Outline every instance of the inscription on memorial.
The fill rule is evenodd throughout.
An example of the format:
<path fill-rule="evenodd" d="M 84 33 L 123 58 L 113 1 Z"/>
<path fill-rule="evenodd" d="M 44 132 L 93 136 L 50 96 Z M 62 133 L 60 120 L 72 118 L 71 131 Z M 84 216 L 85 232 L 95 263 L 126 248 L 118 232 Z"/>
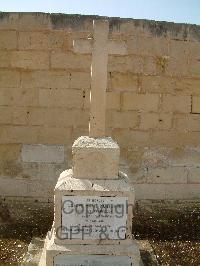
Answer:
<path fill-rule="evenodd" d="M 126 230 L 128 198 L 126 197 L 119 197 L 83 196 L 62 196 L 61 229 L 59 233 L 61 238 L 70 239 L 125 239 L 126 235 Z"/>
<path fill-rule="evenodd" d="M 54 266 L 123 266 L 131 266 L 131 258 L 127 256 L 117 256 L 97 255 L 56 255 L 58 256 L 54 257 Z"/>

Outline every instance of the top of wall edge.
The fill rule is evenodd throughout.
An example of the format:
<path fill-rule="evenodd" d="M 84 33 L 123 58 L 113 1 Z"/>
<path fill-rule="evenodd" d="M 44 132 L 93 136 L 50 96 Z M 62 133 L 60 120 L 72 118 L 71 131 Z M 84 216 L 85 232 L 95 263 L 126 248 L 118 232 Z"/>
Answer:
<path fill-rule="evenodd" d="M 63 29 L 81 31 L 92 31 L 92 21 L 95 19 L 108 19 L 110 22 L 110 30 L 122 33 L 126 33 L 134 35 L 138 33 L 143 33 L 146 35 L 157 37 L 165 37 L 167 36 L 174 39 L 200 41 L 200 25 L 191 24 L 160 21 L 149 20 L 143 19 L 123 18 L 115 17 L 107 17 L 92 15 L 67 14 L 53 13 L 48 13 L 26 12 L 23 13 L 19 12 L 0 12 L 0 29 L 30 30 L 30 29 L 34 30 Z"/>

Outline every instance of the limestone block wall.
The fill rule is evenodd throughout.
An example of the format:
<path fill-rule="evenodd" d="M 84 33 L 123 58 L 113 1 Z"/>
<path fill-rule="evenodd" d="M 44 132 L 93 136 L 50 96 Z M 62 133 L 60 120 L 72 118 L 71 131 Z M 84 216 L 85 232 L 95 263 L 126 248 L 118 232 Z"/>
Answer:
<path fill-rule="evenodd" d="M 129 19 L 110 18 L 110 28 L 109 39 L 118 41 L 123 44 L 127 52 L 123 55 L 110 55 L 108 67 L 107 106 L 106 124 L 107 134 L 117 140 L 121 148 L 121 169 L 128 172 L 135 187 L 137 199 L 199 199 L 200 181 L 200 26 L 192 25 Z M 71 165 L 71 147 L 74 140 L 79 136 L 88 134 L 90 74 L 91 55 L 90 51 L 80 54 L 80 49 L 86 50 L 87 46 L 85 40 L 92 37 L 92 19 L 101 17 L 72 15 L 33 13 L 0 13 L 0 196 L 5 197 L 31 197 L 43 200 L 52 199 L 53 189 L 60 172 Z M 79 40 L 79 46 L 74 51 L 73 40 Z"/>

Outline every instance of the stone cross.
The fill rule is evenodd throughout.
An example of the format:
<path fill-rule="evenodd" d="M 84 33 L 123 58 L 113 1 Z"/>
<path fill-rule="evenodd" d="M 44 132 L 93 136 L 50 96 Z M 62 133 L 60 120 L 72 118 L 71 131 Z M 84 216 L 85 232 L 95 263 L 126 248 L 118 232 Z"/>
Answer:
<path fill-rule="evenodd" d="M 94 138 L 101 137 L 105 136 L 105 123 L 106 101 L 107 75 L 108 54 L 114 54 L 123 55 L 127 53 L 126 44 L 124 41 L 118 40 L 108 40 L 109 30 L 109 20 L 93 20 L 93 36 L 92 40 L 74 40 L 74 52 L 81 53 L 92 53 L 91 76 L 91 81 L 90 104 L 90 115 L 89 132 L 89 136 Z"/>
<path fill-rule="evenodd" d="M 105 136 L 105 121 L 106 99 L 107 75 L 108 51 L 108 38 L 109 26 L 108 21 L 93 21 L 93 30 L 94 28 L 93 37 L 92 58 L 91 71 L 91 82 L 90 105 L 90 113 L 89 134 L 90 137 L 96 137 Z"/>

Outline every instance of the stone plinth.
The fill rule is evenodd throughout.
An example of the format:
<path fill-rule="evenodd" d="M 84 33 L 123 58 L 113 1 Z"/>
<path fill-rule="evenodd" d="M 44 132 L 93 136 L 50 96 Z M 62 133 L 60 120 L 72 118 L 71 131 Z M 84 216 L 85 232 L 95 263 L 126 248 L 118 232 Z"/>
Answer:
<path fill-rule="evenodd" d="M 98 180 L 78 179 L 73 177 L 73 172 L 71 169 L 63 172 L 60 176 L 55 189 L 55 210 L 54 225 L 55 243 L 58 244 L 75 244 L 79 243 L 86 244 L 108 244 L 131 243 L 132 239 L 132 221 L 134 205 L 134 190 L 127 177 L 126 176 L 118 177 L 118 179 L 112 180 Z"/>
<path fill-rule="evenodd" d="M 85 179 L 118 179 L 118 171 L 120 150 L 118 144 L 112 140 L 113 139 L 109 137 L 95 138 L 91 138 L 87 136 L 82 136 L 75 141 L 72 147 L 73 165 L 73 174 L 74 178 Z"/>
<path fill-rule="evenodd" d="M 80 266 L 84 264 L 89 266 L 93 265 L 110 266 L 138 266 L 140 261 L 140 256 L 139 249 L 137 244 L 134 240 L 127 245 L 66 245 L 59 245 L 55 244 L 55 240 L 53 234 L 51 238 L 46 238 L 45 248 L 42 255 L 39 266 Z"/>

